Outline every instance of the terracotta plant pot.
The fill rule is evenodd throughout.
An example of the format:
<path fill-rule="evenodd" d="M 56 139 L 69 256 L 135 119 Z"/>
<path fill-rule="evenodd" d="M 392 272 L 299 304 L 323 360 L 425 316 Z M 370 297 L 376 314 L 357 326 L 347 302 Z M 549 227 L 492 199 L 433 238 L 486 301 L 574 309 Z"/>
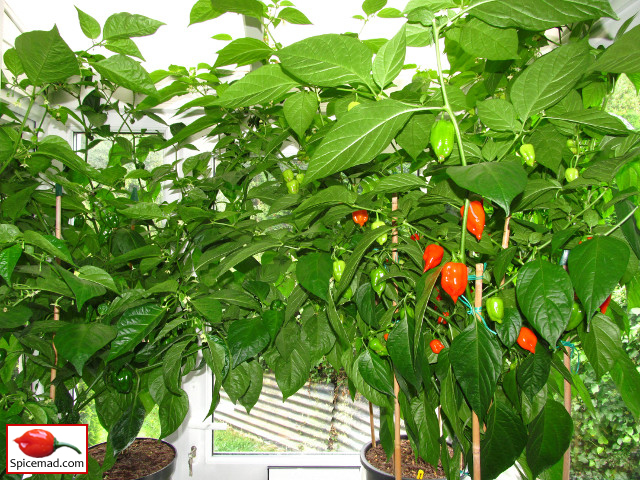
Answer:
<path fill-rule="evenodd" d="M 360 460 L 361 464 L 365 471 L 364 480 L 393 480 L 395 479 L 394 475 L 385 472 L 379 469 L 374 466 L 366 459 L 366 455 L 367 451 L 371 448 L 371 441 L 363 446 L 360 452 Z M 403 477 L 403 480 L 415 480 L 415 477 Z M 403 434 L 402 439 L 406 441 L 407 436 Z M 432 479 L 435 480 L 447 480 L 444 478 L 440 478 L 438 479 Z"/>
<path fill-rule="evenodd" d="M 152 472 L 142 476 L 131 476 L 131 480 L 169 480 L 175 471 L 176 465 L 177 453 L 175 447 L 169 443 L 161 440 L 140 437 L 135 440 L 133 446 L 138 441 L 153 440 L 157 442 L 158 441 L 171 448 L 173 452 L 173 458 L 170 463 L 166 465 L 159 470 Z M 94 448 L 105 445 L 105 443 L 100 443 L 89 448 L 89 453 Z M 116 460 L 114 467 L 118 467 L 118 460 Z"/>

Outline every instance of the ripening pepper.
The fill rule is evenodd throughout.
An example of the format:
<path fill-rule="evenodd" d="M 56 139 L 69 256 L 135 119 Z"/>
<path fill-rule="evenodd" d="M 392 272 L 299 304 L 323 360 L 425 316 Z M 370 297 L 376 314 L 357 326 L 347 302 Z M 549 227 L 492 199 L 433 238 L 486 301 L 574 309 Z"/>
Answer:
<path fill-rule="evenodd" d="M 362 209 L 364 210 L 359 210 L 352 213 L 352 218 L 354 222 L 362 227 L 363 227 L 366 222 L 367 222 L 369 217 L 368 214 L 367 210 Z"/>
<path fill-rule="evenodd" d="M 296 174 L 296 180 L 301 184 L 303 183 L 305 176 L 305 174 L 301 172 L 301 173 Z"/>
<path fill-rule="evenodd" d="M 386 283 L 382 278 L 386 275 L 386 271 L 380 267 L 378 267 L 370 272 L 371 285 L 374 291 L 380 296 L 385 289 Z"/>
<path fill-rule="evenodd" d="M 333 263 L 333 275 L 334 279 L 336 282 L 340 282 L 346 266 L 346 262 L 342 260 L 335 260 Z"/>
<path fill-rule="evenodd" d="M 611 301 L 611 296 L 610 294 L 600 307 L 600 310 L 602 314 L 606 314 L 608 308 Z"/>
<path fill-rule="evenodd" d="M 453 149 L 455 137 L 455 131 L 453 123 L 451 121 L 443 120 L 438 121 L 432 126 L 430 134 L 430 144 L 435 154 L 440 162 L 444 161 L 451 153 Z"/>
<path fill-rule="evenodd" d="M 374 230 L 380 227 L 386 226 L 384 222 L 380 220 L 377 220 L 371 224 L 371 229 Z M 376 241 L 381 245 L 383 245 L 387 240 L 387 235 L 386 233 L 378 237 Z"/>
<path fill-rule="evenodd" d="M 61 447 L 68 447 L 80 454 L 80 450 L 76 447 L 72 445 L 58 442 L 53 435 L 49 431 L 42 429 L 33 429 L 27 431 L 21 436 L 13 440 L 18 444 L 21 451 L 27 456 L 35 458 L 42 458 L 50 455 L 57 449 Z"/>
<path fill-rule="evenodd" d="M 445 292 L 449 294 L 456 304 L 458 297 L 464 293 L 468 283 L 468 274 L 466 264 L 455 262 L 447 262 L 444 266 L 442 270 L 441 285 Z"/>
<path fill-rule="evenodd" d="M 420 239 L 420 235 L 417 233 L 413 233 L 415 234 L 412 234 L 410 238 L 411 238 L 411 240 L 415 241 L 419 241 Z"/>
<path fill-rule="evenodd" d="M 525 163 L 529 166 L 535 166 L 535 150 L 533 145 L 528 143 L 524 143 L 526 144 L 522 144 L 519 150 L 521 155 L 524 159 Z"/>
<path fill-rule="evenodd" d="M 496 323 L 502 323 L 504 315 L 504 303 L 501 297 L 494 296 L 487 298 L 486 303 L 486 307 L 487 313 L 490 319 Z"/>
<path fill-rule="evenodd" d="M 126 366 L 117 371 L 113 371 L 111 377 L 111 383 L 116 391 L 122 394 L 127 394 L 131 391 L 133 384 L 133 373 L 131 369 Z"/>
<path fill-rule="evenodd" d="M 285 181 L 285 182 L 289 182 L 293 180 L 294 180 L 294 174 L 292 170 L 291 169 L 287 169 L 282 172 L 282 174 Z"/>
<path fill-rule="evenodd" d="M 576 168 L 570 167 L 572 168 L 567 168 L 565 171 L 565 178 L 567 182 L 571 182 L 575 180 L 579 177 L 579 172 Z"/>
<path fill-rule="evenodd" d="M 299 192 L 299 188 L 300 184 L 298 180 L 294 179 L 292 180 L 287 182 L 286 185 L 289 194 L 296 194 Z"/>
<path fill-rule="evenodd" d="M 435 340 L 431 340 L 430 345 L 429 343 L 431 349 L 436 355 L 438 354 L 445 348 L 443 343 L 438 339 L 433 339 Z"/>
<path fill-rule="evenodd" d="M 435 244 L 431 244 L 426 247 L 424 252 L 423 257 L 425 264 L 423 272 L 424 272 L 439 265 L 443 259 L 444 251 L 443 247 L 439 245 Z"/>
<path fill-rule="evenodd" d="M 580 324 L 581 324 L 585 317 L 584 311 L 582 307 L 579 303 L 574 301 L 572 306 L 572 310 L 569 322 L 566 328 L 567 331 L 573 330 L 575 328 Z"/>
<path fill-rule="evenodd" d="M 437 323 L 440 324 L 445 325 L 447 324 L 447 320 L 446 320 L 442 317 L 449 317 L 450 313 L 448 312 L 443 312 L 443 316 L 438 317 Z"/>
<path fill-rule="evenodd" d="M 485 225 L 485 211 L 482 202 L 476 200 L 470 202 L 467 218 L 467 230 L 476 237 L 480 242 Z M 460 212 L 462 219 L 464 216 L 464 206 L 462 206 Z"/>
<path fill-rule="evenodd" d="M 533 331 L 528 328 L 523 326 L 520 331 L 518 336 L 517 341 L 520 347 L 531 352 L 535 354 L 536 345 L 538 341 L 537 337 Z"/>

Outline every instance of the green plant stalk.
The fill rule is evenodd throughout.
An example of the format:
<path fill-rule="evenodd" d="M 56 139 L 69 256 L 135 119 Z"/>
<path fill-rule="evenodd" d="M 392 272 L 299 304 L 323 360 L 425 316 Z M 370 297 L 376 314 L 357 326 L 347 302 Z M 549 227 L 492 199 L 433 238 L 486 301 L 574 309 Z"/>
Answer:
<path fill-rule="evenodd" d="M 633 216 L 634 212 L 640 208 L 640 207 L 636 206 L 631 210 L 632 211 L 628 214 L 620 221 L 604 234 L 604 236 L 608 236 L 611 234 L 623 225 L 629 218 Z"/>
<path fill-rule="evenodd" d="M 17 138 L 13 146 L 11 155 L 9 157 L 0 169 L 0 173 L 1 175 L 6 168 L 14 158 L 18 148 L 22 139 L 22 135 L 24 131 L 26 123 L 27 122 L 32 109 L 35 103 L 37 96 L 44 91 L 44 88 L 37 92 L 34 85 L 32 94 L 30 96 L 30 101 L 23 118 L 18 132 Z"/>

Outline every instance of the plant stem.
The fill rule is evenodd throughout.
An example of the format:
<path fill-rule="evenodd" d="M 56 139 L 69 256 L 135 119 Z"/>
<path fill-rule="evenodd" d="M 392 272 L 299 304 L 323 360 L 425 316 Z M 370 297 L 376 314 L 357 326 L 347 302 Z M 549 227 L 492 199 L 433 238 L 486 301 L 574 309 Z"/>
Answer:
<path fill-rule="evenodd" d="M 629 212 L 625 217 L 609 230 L 605 233 L 604 232 L 604 236 L 608 236 L 623 225 L 634 213 L 640 207 L 636 206 L 631 210 L 630 214 Z"/>

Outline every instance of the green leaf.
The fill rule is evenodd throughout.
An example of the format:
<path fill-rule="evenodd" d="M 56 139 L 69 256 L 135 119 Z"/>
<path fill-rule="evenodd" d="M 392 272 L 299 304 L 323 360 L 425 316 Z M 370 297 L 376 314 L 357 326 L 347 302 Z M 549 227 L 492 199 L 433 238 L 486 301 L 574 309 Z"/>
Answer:
<path fill-rule="evenodd" d="M 640 235 L 639 231 L 636 227 L 634 218 L 633 216 L 623 223 L 620 229 L 636 257 L 640 258 Z M 636 207 L 629 199 L 615 204 L 615 212 L 618 219 L 623 219 Z M 629 308 L 633 308 L 630 305 Z"/>
<path fill-rule="evenodd" d="M 229 86 L 223 93 L 216 102 L 217 105 L 228 108 L 239 108 L 257 104 L 267 104 L 273 102 L 279 102 L 291 88 L 298 86 L 298 82 L 284 72 L 279 64 L 270 64 L 261 67 L 251 72 Z"/>
<path fill-rule="evenodd" d="M 25 243 L 35 246 L 41 249 L 45 252 L 70 264 L 75 265 L 64 243 L 60 240 L 55 243 L 56 237 L 43 236 L 37 232 L 32 230 L 26 230 L 23 237 Z"/>
<path fill-rule="evenodd" d="M 504 403 L 498 401 L 490 408 L 486 424 L 486 431 L 482 438 L 480 447 L 481 451 L 481 471 L 483 480 L 493 480 L 515 463 L 526 446 L 528 437 L 526 429 L 519 416 Z M 473 475 L 473 461 L 468 461 L 471 475 Z"/>
<path fill-rule="evenodd" d="M 388 0 L 365 0 L 362 4 L 362 9 L 366 15 L 371 15 L 377 12 L 386 6 Z"/>
<path fill-rule="evenodd" d="M 293 350 L 288 358 L 279 357 L 276 362 L 275 373 L 276 381 L 283 395 L 283 401 L 298 391 L 305 384 L 309 377 L 309 371 L 311 366 L 310 361 L 310 352 L 299 344 L 298 347 Z"/>
<path fill-rule="evenodd" d="M 0 330 L 9 330 L 24 326 L 34 313 L 28 308 L 22 305 L 18 305 L 4 312 L 4 308 L 0 308 Z"/>
<path fill-rule="evenodd" d="M 216 67 L 237 64 L 237 66 L 249 65 L 255 62 L 269 58 L 274 52 L 269 46 L 262 41 L 257 39 L 247 37 L 234 40 L 217 52 L 218 56 L 214 65 Z"/>
<path fill-rule="evenodd" d="M 280 241 L 274 238 L 263 240 L 261 240 L 255 243 L 247 245 L 240 250 L 226 257 L 219 265 L 210 277 L 212 281 L 215 280 L 228 271 L 238 265 L 242 262 L 258 254 L 268 250 L 280 244 Z"/>
<path fill-rule="evenodd" d="M 49 83 L 63 82 L 73 75 L 80 75 L 78 60 L 73 52 L 61 37 L 56 26 L 49 31 L 32 31 L 21 34 L 15 40 L 15 48 L 27 76 L 33 84 L 38 85 Z"/>
<path fill-rule="evenodd" d="M 373 63 L 373 78 L 380 88 L 383 89 L 398 76 L 404 64 L 406 52 L 406 26 L 403 25 L 397 34 L 382 46 L 379 50 Z"/>
<path fill-rule="evenodd" d="M 3 57 L 4 63 L 11 73 L 16 77 L 24 73 L 24 69 L 21 62 L 17 52 L 15 48 L 8 48 L 4 53 Z M 5 160 L 7 156 L 12 153 L 12 143 L 2 128 L 2 143 L 6 142 L 7 140 L 11 142 L 11 151 L 4 153 L 7 149 L 3 144 L 2 150 L 2 154 L 0 154 L 0 159 Z"/>
<path fill-rule="evenodd" d="M 125 55 L 134 56 L 142 60 L 145 60 L 135 42 L 128 38 L 123 39 L 110 40 L 105 43 L 105 48 L 115 53 L 123 54 Z M 180 87 L 184 87 L 184 85 L 180 85 Z"/>
<path fill-rule="evenodd" d="M 147 71 L 143 68 L 139 62 L 125 55 L 118 54 L 91 64 L 100 75 L 118 85 L 133 91 L 143 93 L 149 95 L 157 95 L 157 91 L 152 80 Z"/>
<path fill-rule="evenodd" d="M 508 0 L 495 0 L 478 6 L 470 10 L 470 14 L 496 27 L 518 27 L 526 30 L 541 31 L 557 26 L 580 22 L 599 18 L 603 16 L 618 19 L 607 0 L 556 0 L 542 3 L 538 0 L 519 0 L 515 2 Z"/>
<path fill-rule="evenodd" d="M 581 341 L 586 355 L 598 379 L 611 370 L 615 363 L 626 356 L 622 348 L 620 337 L 620 331 L 617 325 L 605 315 L 598 313 L 593 318 L 589 325 L 589 331 L 579 330 Z"/>
<path fill-rule="evenodd" d="M 583 125 L 602 133 L 614 135 L 628 135 L 629 131 L 623 122 L 618 118 L 606 112 L 595 109 L 588 109 L 584 110 L 574 111 L 558 115 L 552 114 L 547 115 L 548 119 L 560 120 Z"/>
<path fill-rule="evenodd" d="M 555 49 L 539 58 L 519 75 L 512 84 L 510 98 L 520 119 L 525 121 L 531 116 L 555 104 L 571 91 L 579 80 L 583 76 L 591 62 L 588 45 L 585 41 L 576 43 L 571 43 Z"/>
<path fill-rule="evenodd" d="M 304 138 L 304 134 L 311 124 L 315 115 L 318 110 L 318 101 L 317 94 L 306 91 L 300 91 L 285 100 L 283 111 L 287 122 L 293 131 L 297 134 L 299 138 Z"/>
<path fill-rule="evenodd" d="M 315 315 L 303 322 L 302 333 L 303 340 L 310 348 L 311 358 L 312 362 L 321 361 L 323 356 L 331 350 L 335 342 L 336 338 L 332 330 L 327 317 L 323 311 Z M 284 319 L 284 312 L 280 310 L 281 318 Z"/>
<path fill-rule="evenodd" d="M 459 43 L 461 47 L 469 54 L 475 57 L 485 58 L 489 60 L 507 60 L 519 58 L 518 53 L 518 37 L 517 30 L 513 29 L 495 28 L 480 20 L 472 18 L 461 28 Z"/>
<path fill-rule="evenodd" d="M 498 337 L 505 346 L 510 347 L 514 345 L 516 341 L 523 323 L 519 312 L 517 308 L 505 308 L 505 314 L 503 318 L 503 323 L 495 325 Z"/>
<path fill-rule="evenodd" d="M 416 113 L 410 118 L 400 132 L 396 135 L 396 141 L 414 160 L 425 150 L 429 143 L 430 134 L 431 128 L 435 121 L 435 115 L 427 113 Z"/>
<path fill-rule="evenodd" d="M 112 277 L 104 270 L 98 267 L 87 265 L 82 267 L 78 271 L 78 278 L 98 284 L 118 294 L 120 293 Z"/>
<path fill-rule="evenodd" d="M 144 304 L 126 310 L 118 320 L 116 327 L 118 331 L 116 339 L 112 342 L 108 360 L 111 360 L 123 354 L 133 351 L 136 346 L 156 327 L 164 315 L 165 311 L 161 306 L 154 304 Z"/>
<path fill-rule="evenodd" d="M 421 188 L 426 188 L 427 185 L 424 180 L 416 175 L 407 173 L 395 173 L 377 181 L 373 187 L 373 191 L 377 194 L 394 192 L 398 193 Z"/>
<path fill-rule="evenodd" d="M 282 67 L 289 73 L 308 84 L 326 87 L 333 87 L 348 84 L 363 84 L 371 87 L 371 50 L 356 38 L 335 34 L 326 34 L 307 38 L 279 50 L 277 54 L 281 61 Z"/>
<path fill-rule="evenodd" d="M 414 366 L 413 357 L 413 333 L 409 330 L 408 317 L 403 317 L 394 327 L 390 333 L 386 345 L 392 361 L 394 368 L 401 374 L 404 379 L 418 389 L 419 382 Z"/>
<path fill-rule="evenodd" d="M 84 35 L 90 39 L 95 39 L 99 37 L 101 32 L 101 27 L 99 23 L 91 16 L 81 10 L 76 6 L 79 22 Z"/>
<path fill-rule="evenodd" d="M 330 255 L 325 253 L 315 252 L 300 257 L 297 263 L 296 270 L 297 281 L 307 290 L 317 296 L 326 301 L 329 291 L 329 282 L 332 275 L 332 260 Z"/>
<path fill-rule="evenodd" d="M 222 307 L 220 301 L 211 298 L 207 296 L 202 296 L 204 297 L 195 298 L 191 300 L 192 305 L 196 308 L 196 310 L 206 318 L 209 322 L 214 323 L 220 323 L 222 320 Z"/>
<path fill-rule="evenodd" d="M 189 408 L 189 400 L 187 394 L 182 390 L 180 390 L 180 395 L 167 394 L 163 398 L 159 406 L 158 415 L 161 429 L 160 438 L 164 438 L 176 431 L 184 421 Z"/>
<path fill-rule="evenodd" d="M 359 286 L 355 293 L 354 298 L 357 307 L 358 313 L 364 322 L 374 329 L 378 329 L 378 320 L 376 314 L 376 305 L 375 294 L 371 285 L 368 281 Z"/>
<path fill-rule="evenodd" d="M 377 102 L 368 102 L 360 105 L 344 114 L 338 122 L 326 136 L 311 158 L 303 184 L 307 184 L 313 181 L 347 169 L 353 166 L 369 162 L 377 155 L 386 148 L 414 112 L 419 109 L 391 99 L 387 99 Z"/>
<path fill-rule="evenodd" d="M 499 252 L 493 265 L 493 275 L 495 280 L 497 284 L 501 284 L 504 279 L 509 266 L 510 266 L 517 250 L 515 246 L 511 246 Z"/>
<path fill-rule="evenodd" d="M 72 291 L 76 299 L 78 313 L 82 308 L 85 302 L 93 298 L 104 295 L 106 293 L 106 289 L 102 285 L 86 280 L 81 279 L 76 275 L 56 265 L 56 269 L 62 278 Z"/>
<path fill-rule="evenodd" d="M 634 416 L 637 422 L 640 418 L 640 373 L 638 373 L 636 365 L 626 355 L 622 355 L 616 362 L 611 370 L 611 376 L 627 407 Z"/>
<path fill-rule="evenodd" d="M 497 386 L 497 381 L 501 372 L 502 356 L 500 347 L 496 339 L 481 322 L 475 321 L 454 339 L 450 347 L 449 357 L 456 379 L 472 409 L 483 422 Z"/>
<path fill-rule="evenodd" d="M 625 272 L 629 259 L 630 252 L 628 246 L 623 242 L 612 237 L 594 236 L 591 240 L 585 241 L 573 248 L 569 256 L 569 274 L 577 295 L 585 309 L 588 318 L 594 313 L 612 292 Z"/>
<path fill-rule="evenodd" d="M 21 233 L 18 227 L 12 224 L 0 224 L 0 244 L 5 244 L 14 242 L 18 238 L 20 237 Z"/>
<path fill-rule="evenodd" d="M 560 460 L 570 445 L 573 432 L 573 423 L 571 417 L 562 404 L 552 400 L 548 400 L 544 408 L 531 424 L 529 428 L 529 437 L 526 449 L 526 457 L 528 465 L 532 473 L 532 478 L 536 478 L 540 473 Z"/>
<path fill-rule="evenodd" d="M 0 277 L 1 275 L 10 287 L 11 285 L 11 277 L 14 270 L 22 254 L 22 247 L 19 245 L 14 245 L 6 249 L 0 251 Z"/>
<path fill-rule="evenodd" d="M 213 8 L 211 0 L 198 0 L 193 6 L 190 12 L 190 19 L 189 26 L 209 20 L 216 18 L 223 14 L 224 12 L 216 10 Z M 231 36 L 227 39 L 231 40 Z"/>
<path fill-rule="evenodd" d="M 161 219 L 166 217 L 159 205 L 151 202 L 136 202 L 131 206 L 122 209 L 118 209 L 118 212 L 130 219 L 139 220 L 150 220 Z"/>
<path fill-rule="evenodd" d="M 293 213 L 299 215 L 312 209 L 319 208 L 327 209 L 329 206 L 342 204 L 353 205 L 356 201 L 358 195 L 354 192 L 341 185 L 333 185 L 319 191 L 307 199 L 296 208 Z"/>
<path fill-rule="evenodd" d="M 273 310 L 269 309 L 262 313 L 262 319 L 265 326 L 269 333 L 271 340 L 274 341 L 281 328 L 284 323 L 285 318 L 285 314 L 284 310 Z"/>
<path fill-rule="evenodd" d="M 534 146 L 536 154 L 536 161 L 542 165 L 550 169 L 557 174 L 562 160 L 562 153 L 566 143 L 566 139 L 552 124 L 548 124 L 536 129 L 529 139 L 529 142 Z M 535 182 L 537 180 L 531 180 Z"/>
<path fill-rule="evenodd" d="M 163 376 L 163 380 L 166 388 L 172 395 L 180 395 L 180 388 L 181 384 L 180 377 L 182 366 L 182 355 L 185 348 L 189 342 L 189 340 L 185 340 L 173 344 L 163 355 L 163 364 L 162 368 Z"/>
<path fill-rule="evenodd" d="M 447 174 L 461 187 L 478 194 L 496 203 L 509 215 L 511 203 L 515 197 L 524 191 L 527 183 L 527 175 L 520 163 L 513 161 L 487 162 L 466 166 L 452 167 L 447 168 Z"/>
<path fill-rule="evenodd" d="M 264 349 L 269 344 L 270 336 L 261 318 L 256 316 L 255 318 L 237 319 L 231 322 L 228 333 L 227 342 L 231 359 L 231 368 L 234 368 L 246 360 L 254 357 Z"/>
<path fill-rule="evenodd" d="M 494 98 L 477 103 L 478 116 L 485 125 L 493 130 L 499 131 L 518 132 L 522 125 L 517 119 L 515 108 L 511 103 L 504 99 Z"/>
<path fill-rule="evenodd" d="M 251 410 L 258 400 L 263 386 L 263 370 L 260 363 L 256 360 L 246 363 L 246 369 L 249 379 L 249 386 L 246 391 L 238 400 L 239 403 L 245 407 L 247 413 L 249 414 Z"/>
<path fill-rule="evenodd" d="M 394 396 L 393 383 L 393 377 L 389 363 L 375 354 L 371 354 L 369 350 L 365 349 L 360 355 L 356 361 L 358 370 L 364 381 L 374 388 L 382 393 L 390 396 Z"/>
<path fill-rule="evenodd" d="M 570 278 L 564 269 L 560 266 L 541 259 L 537 259 L 529 262 L 522 267 L 519 272 L 516 292 L 519 306 L 527 319 L 540 334 L 546 340 L 554 347 L 567 326 L 570 316 L 573 303 L 573 290 Z"/>
<path fill-rule="evenodd" d="M 640 60 L 638 56 L 638 46 L 640 43 L 640 24 L 624 34 L 603 52 L 597 59 L 591 70 L 612 73 L 628 73 L 626 74 L 640 73 Z"/>
<path fill-rule="evenodd" d="M 263 4 L 256 0 L 210 0 L 214 10 L 222 12 L 232 12 L 260 19 L 265 16 L 265 8 Z"/>
<path fill-rule="evenodd" d="M 117 456 L 121 452 L 127 448 L 136 438 L 142 427 L 146 414 L 146 410 L 136 398 L 131 406 L 128 407 L 109 430 L 109 434 L 108 441 L 111 445 L 113 449 L 113 454 Z"/>
<path fill-rule="evenodd" d="M 55 345 L 59 355 L 73 364 L 79 375 L 83 375 L 83 368 L 87 361 L 96 353 L 103 348 L 116 337 L 116 329 L 110 326 L 98 323 L 90 323 L 88 324 L 67 324 L 58 330 L 55 337 Z"/>
<path fill-rule="evenodd" d="M 160 26 L 165 25 L 164 23 L 138 14 L 133 14 L 122 12 L 111 15 L 105 22 L 103 32 L 103 38 L 109 40 L 114 40 L 135 37 L 146 36 L 155 33 Z"/>
<path fill-rule="evenodd" d="M 517 381 L 525 395 L 532 401 L 540 390 L 544 387 L 549 377 L 551 369 L 551 357 L 548 351 L 544 348 L 536 348 L 536 353 L 533 355 L 529 355 L 517 366 Z"/>
<path fill-rule="evenodd" d="M 300 11 L 295 8 L 291 7 L 286 7 L 279 12 L 278 17 L 279 18 L 288 22 L 289 23 L 299 25 L 309 25 L 313 23 Z"/>

